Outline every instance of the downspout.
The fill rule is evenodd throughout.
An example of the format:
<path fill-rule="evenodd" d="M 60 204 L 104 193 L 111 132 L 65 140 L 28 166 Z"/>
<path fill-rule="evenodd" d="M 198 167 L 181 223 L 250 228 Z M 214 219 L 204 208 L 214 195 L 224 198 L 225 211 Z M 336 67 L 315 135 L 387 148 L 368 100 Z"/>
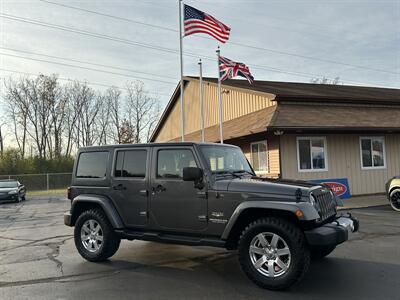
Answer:
<path fill-rule="evenodd" d="M 281 130 L 275 130 L 273 134 L 279 138 L 279 177 L 280 179 L 283 178 L 282 171 L 282 137 L 284 132 Z"/>

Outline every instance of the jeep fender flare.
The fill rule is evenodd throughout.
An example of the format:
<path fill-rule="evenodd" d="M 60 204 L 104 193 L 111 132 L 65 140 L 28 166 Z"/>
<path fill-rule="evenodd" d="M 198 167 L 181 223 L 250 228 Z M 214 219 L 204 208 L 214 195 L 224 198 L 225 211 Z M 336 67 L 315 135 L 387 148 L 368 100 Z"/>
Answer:
<path fill-rule="evenodd" d="M 114 229 L 124 228 L 124 225 L 120 216 L 114 205 L 110 199 L 106 197 L 101 195 L 81 194 L 73 199 L 71 206 L 71 214 L 75 220 L 74 213 L 78 210 L 80 205 L 88 203 L 95 204 L 101 207 L 103 210 Z"/>
<path fill-rule="evenodd" d="M 297 218 L 302 221 L 314 220 L 319 218 L 319 215 L 315 208 L 308 202 L 289 202 L 267 201 L 259 201 L 247 201 L 240 204 L 235 210 L 229 220 L 225 228 L 221 238 L 224 240 L 227 240 L 231 231 L 241 214 L 247 209 L 253 208 L 266 209 L 278 210 L 293 213 L 295 216 L 297 210 L 301 210 L 304 216 Z"/>

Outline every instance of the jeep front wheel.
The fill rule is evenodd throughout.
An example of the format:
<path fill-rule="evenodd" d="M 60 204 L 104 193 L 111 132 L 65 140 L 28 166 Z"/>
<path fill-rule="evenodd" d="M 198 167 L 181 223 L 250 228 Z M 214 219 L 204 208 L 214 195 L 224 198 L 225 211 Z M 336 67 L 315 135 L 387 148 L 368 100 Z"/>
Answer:
<path fill-rule="evenodd" d="M 239 259 L 242 269 L 251 280 L 261 287 L 273 290 L 280 290 L 288 288 L 302 279 L 308 268 L 310 263 L 310 253 L 305 240 L 303 232 L 294 224 L 284 219 L 272 217 L 268 217 L 255 221 L 247 226 L 240 237 L 239 246 Z"/>
<path fill-rule="evenodd" d="M 83 212 L 78 218 L 75 225 L 74 234 L 74 239 L 76 247 L 82 257 L 89 261 L 96 262 L 103 261 L 115 254 L 119 247 L 120 243 L 120 238 L 115 234 L 111 225 L 102 211 L 98 209 L 92 209 Z"/>

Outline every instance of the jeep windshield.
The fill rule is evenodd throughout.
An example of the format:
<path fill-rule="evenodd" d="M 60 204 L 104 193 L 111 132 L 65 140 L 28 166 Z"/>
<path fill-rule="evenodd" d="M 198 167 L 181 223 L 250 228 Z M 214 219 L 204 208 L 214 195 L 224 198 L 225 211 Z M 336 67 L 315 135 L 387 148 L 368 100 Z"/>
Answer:
<path fill-rule="evenodd" d="M 249 175 L 254 176 L 255 174 L 246 158 L 243 153 L 239 148 L 229 146 L 217 145 L 201 145 L 200 148 L 203 155 L 206 160 L 211 173 L 217 176 L 226 176 L 241 177 L 245 175 Z"/>

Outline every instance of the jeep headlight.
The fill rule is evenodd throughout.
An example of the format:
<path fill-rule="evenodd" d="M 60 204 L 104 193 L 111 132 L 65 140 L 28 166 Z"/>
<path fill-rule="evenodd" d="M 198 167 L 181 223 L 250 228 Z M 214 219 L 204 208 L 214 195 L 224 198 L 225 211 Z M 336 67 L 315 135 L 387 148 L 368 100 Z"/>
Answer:
<path fill-rule="evenodd" d="M 14 195 L 18 193 L 18 191 L 14 190 L 11 191 L 7 193 L 10 195 Z"/>

